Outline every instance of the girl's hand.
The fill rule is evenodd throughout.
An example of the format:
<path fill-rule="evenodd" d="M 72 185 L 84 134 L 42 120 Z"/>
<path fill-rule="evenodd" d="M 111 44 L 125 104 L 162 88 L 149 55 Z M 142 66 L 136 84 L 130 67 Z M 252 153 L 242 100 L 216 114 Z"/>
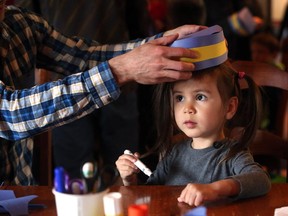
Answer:
<path fill-rule="evenodd" d="M 140 171 L 134 163 L 137 159 L 139 156 L 139 154 L 135 152 L 134 156 L 126 154 L 121 155 L 115 163 L 118 170 L 122 179 L 124 185 L 126 186 L 134 184 L 137 184 L 137 176 L 136 174 Z"/>
<path fill-rule="evenodd" d="M 207 184 L 197 184 L 189 183 L 184 189 L 181 193 L 180 197 L 178 197 L 178 201 L 186 203 L 192 206 L 198 206 L 203 204 L 206 202 L 210 201 L 214 201 L 232 196 L 236 196 L 239 194 L 240 190 L 240 186 L 238 182 L 232 179 L 226 179 Z"/>
<path fill-rule="evenodd" d="M 192 206 L 198 206 L 203 204 L 204 202 L 209 201 L 217 200 L 219 197 L 217 191 L 210 185 L 212 184 L 195 184 L 189 183 L 184 189 L 181 193 L 180 197 L 178 197 L 178 202 L 183 202 L 188 204 Z"/>

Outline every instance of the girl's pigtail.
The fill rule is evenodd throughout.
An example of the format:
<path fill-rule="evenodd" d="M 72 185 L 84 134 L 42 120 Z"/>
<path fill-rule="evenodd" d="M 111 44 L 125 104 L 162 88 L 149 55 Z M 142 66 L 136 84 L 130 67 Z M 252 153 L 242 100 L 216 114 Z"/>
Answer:
<path fill-rule="evenodd" d="M 238 142 L 232 145 L 228 154 L 223 161 L 230 159 L 232 157 L 244 149 L 248 149 L 255 135 L 258 128 L 260 119 L 261 111 L 261 95 L 258 87 L 252 79 L 243 72 L 234 72 L 234 95 L 238 97 L 239 103 L 238 109 L 234 117 L 230 121 L 229 126 L 230 130 L 234 131 L 236 126 L 237 135 L 235 132 L 229 135 L 238 140 Z M 244 79 L 247 83 L 248 87 L 249 88 L 241 89 L 239 82 Z"/>
<path fill-rule="evenodd" d="M 242 110 L 242 115 L 245 113 L 245 116 L 240 117 L 246 119 L 245 123 L 243 125 L 243 132 L 241 137 L 239 141 L 241 146 L 244 147 L 249 147 L 254 137 L 259 126 L 260 119 L 261 113 L 261 109 L 262 105 L 261 100 L 261 94 L 259 88 L 255 83 L 252 78 L 251 78 L 244 73 L 246 72 L 237 72 L 239 73 L 235 75 L 235 82 L 237 83 L 239 91 L 239 104 L 243 105 L 244 106 L 240 109 Z M 247 82 L 248 88 L 246 89 L 247 93 L 244 98 L 242 95 L 242 92 L 240 88 L 239 81 L 239 80 L 243 79 Z"/>
<path fill-rule="evenodd" d="M 262 110 L 261 95 L 259 88 L 253 80 L 253 79 L 246 75 L 245 74 L 243 75 L 244 72 L 239 72 L 238 74 L 238 78 L 243 79 L 247 82 L 248 86 L 247 91 L 247 97 L 243 98 L 246 100 L 247 107 L 245 108 L 249 111 L 245 113 L 249 116 L 242 116 L 242 117 L 247 119 L 246 123 L 243 127 L 243 134 L 240 140 L 240 143 L 244 146 L 248 148 L 255 136 L 257 130 L 259 126 L 260 118 Z"/>

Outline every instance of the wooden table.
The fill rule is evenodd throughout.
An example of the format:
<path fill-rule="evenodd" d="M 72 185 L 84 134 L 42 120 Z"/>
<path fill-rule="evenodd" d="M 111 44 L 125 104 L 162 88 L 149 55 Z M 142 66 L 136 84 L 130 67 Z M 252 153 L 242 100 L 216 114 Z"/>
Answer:
<path fill-rule="evenodd" d="M 126 212 L 128 206 L 137 202 L 148 202 L 149 208 L 150 210 L 149 215 L 154 216 L 171 216 L 182 215 L 189 210 L 193 208 L 185 204 L 178 203 L 176 199 L 179 195 L 183 187 L 177 186 L 131 186 L 127 187 L 121 186 L 113 186 L 110 191 L 119 191 L 123 196 L 123 205 Z M 209 216 L 215 215 L 226 216 L 248 216 L 252 215 L 263 216 L 274 216 L 274 209 L 279 207 L 288 206 L 288 184 L 273 184 L 270 192 L 265 196 L 232 202 L 224 202 L 211 204 L 207 206 Z M 35 216 L 57 216 L 54 197 L 51 187 L 41 186 L 22 187 L 16 186 L 9 186 L 5 189 L 14 190 L 16 197 L 35 194 L 40 197 L 33 199 L 31 203 L 39 203 L 47 205 L 47 209 L 35 210 L 30 210 L 28 215 Z"/>

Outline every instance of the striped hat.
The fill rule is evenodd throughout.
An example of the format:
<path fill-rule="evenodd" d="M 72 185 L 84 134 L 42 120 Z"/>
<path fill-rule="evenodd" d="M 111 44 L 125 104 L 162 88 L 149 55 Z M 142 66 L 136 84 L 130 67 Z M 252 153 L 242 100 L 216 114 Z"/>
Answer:
<path fill-rule="evenodd" d="M 216 66 L 224 62 L 228 59 L 228 51 L 224 34 L 222 28 L 218 25 L 216 25 L 211 27 L 192 34 L 184 38 L 174 41 L 171 45 L 171 47 L 181 47 L 190 49 L 196 51 L 198 54 L 198 58 L 181 58 L 181 61 L 190 62 L 194 63 L 195 67 L 195 70 L 199 70 L 211 67 Z"/>

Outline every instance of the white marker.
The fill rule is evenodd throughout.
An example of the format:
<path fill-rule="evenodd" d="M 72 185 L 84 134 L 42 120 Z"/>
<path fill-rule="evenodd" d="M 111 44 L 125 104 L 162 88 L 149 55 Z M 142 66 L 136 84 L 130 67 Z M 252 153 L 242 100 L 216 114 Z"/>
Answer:
<path fill-rule="evenodd" d="M 143 162 L 138 159 L 136 160 L 138 161 L 134 162 L 134 163 L 142 172 L 148 176 L 150 176 L 152 173 L 152 171 L 147 167 L 146 166 Z M 133 155 L 131 151 L 129 150 L 125 150 L 124 153 L 125 154 Z"/>

